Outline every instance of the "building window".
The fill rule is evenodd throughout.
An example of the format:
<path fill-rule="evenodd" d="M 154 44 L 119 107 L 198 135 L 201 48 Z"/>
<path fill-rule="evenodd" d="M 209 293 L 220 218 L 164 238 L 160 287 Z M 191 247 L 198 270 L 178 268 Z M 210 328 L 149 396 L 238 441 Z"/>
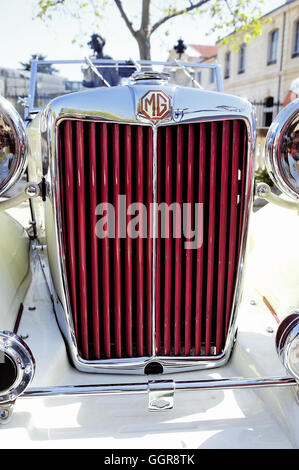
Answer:
<path fill-rule="evenodd" d="M 263 124 L 265 127 L 269 127 L 271 124 L 273 119 L 274 99 L 274 98 L 270 96 L 266 98 L 264 102 L 264 115 Z"/>
<path fill-rule="evenodd" d="M 295 24 L 294 39 L 294 44 L 292 57 L 295 57 L 299 55 L 299 22 L 298 20 Z"/>
<path fill-rule="evenodd" d="M 278 44 L 279 30 L 277 29 L 270 33 L 269 42 L 268 61 L 267 63 L 268 65 L 276 63 L 277 59 L 278 48 Z"/>
<path fill-rule="evenodd" d="M 215 79 L 215 70 L 216 69 L 212 68 L 210 70 L 210 82 L 211 84 L 214 83 Z"/>
<path fill-rule="evenodd" d="M 246 53 L 246 46 L 245 44 L 241 46 L 239 50 L 239 56 L 238 69 L 238 73 L 240 74 L 245 72 Z"/>
<path fill-rule="evenodd" d="M 196 79 L 195 78 L 195 71 L 193 70 L 189 70 L 188 72 L 192 80 Z"/>
<path fill-rule="evenodd" d="M 200 85 L 202 82 L 202 73 L 200 70 L 197 74 L 197 81 Z"/>
<path fill-rule="evenodd" d="M 230 77 L 230 67 L 231 57 L 231 53 L 229 52 L 227 52 L 225 56 L 225 70 L 224 77 L 225 79 Z"/>

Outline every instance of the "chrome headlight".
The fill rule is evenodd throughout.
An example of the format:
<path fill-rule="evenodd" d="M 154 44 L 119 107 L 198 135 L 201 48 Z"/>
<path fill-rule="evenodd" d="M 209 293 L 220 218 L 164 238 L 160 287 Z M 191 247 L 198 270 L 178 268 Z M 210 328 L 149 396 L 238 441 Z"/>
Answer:
<path fill-rule="evenodd" d="M 279 189 L 286 194 L 295 199 L 299 198 L 299 97 L 283 109 L 277 116 L 270 127 L 267 135 L 265 148 L 266 166 L 269 174 Z"/>
<path fill-rule="evenodd" d="M 26 166 L 26 161 L 27 141 L 24 123 L 15 109 L 6 99 L 0 96 L 0 196 L 13 186 L 21 176 Z"/>
<path fill-rule="evenodd" d="M 299 311 L 286 317 L 281 323 L 278 328 L 276 336 L 276 346 L 277 352 L 283 364 L 290 374 L 299 382 Z"/>
<path fill-rule="evenodd" d="M 35 362 L 30 350 L 21 338 L 12 332 L 0 331 L 0 405 L 9 402 L 14 402 L 19 395 L 28 387 L 34 375 L 35 369 Z"/>

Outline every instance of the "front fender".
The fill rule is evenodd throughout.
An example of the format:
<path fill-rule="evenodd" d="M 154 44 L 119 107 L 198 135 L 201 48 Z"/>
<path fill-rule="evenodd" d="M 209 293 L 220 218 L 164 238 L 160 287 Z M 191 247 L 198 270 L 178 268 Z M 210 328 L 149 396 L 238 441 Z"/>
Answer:
<path fill-rule="evenodd" d="M 31 277 L 29 258 L 29 244 L 30 240 L 26 231 L 22 225 L 18 223 L 15 219 L 3 211 L 0 215 L 0 295 L 1 302 L 0 315 L 0 330 L 6 330 L 13 331 L 18 313 L 21 309 L 23 300 L 30 283 Z"/>
<path fill-rule="evenodd" d="M 298 288 L 299 282 L 299 241 L 298 237 L 299 231 L 299 216 L 296 211 L 289 210 L 270 203 L 252 214 L 249 233 L 248 256 L 246 275 L 246 281 L 264 301 L 268 301 L 273 308 L 280 319 L 291 313 L 299 307 L 299 292 Z"/>

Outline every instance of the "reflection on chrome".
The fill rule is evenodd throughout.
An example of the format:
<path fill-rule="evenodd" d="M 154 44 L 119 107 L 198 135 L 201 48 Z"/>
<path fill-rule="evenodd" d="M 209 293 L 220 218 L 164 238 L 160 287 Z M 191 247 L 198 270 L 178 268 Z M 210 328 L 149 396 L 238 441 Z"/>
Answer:
<path fill-rule="evenodd" d="M 11 168 L 15 152 L 16 151 L 15 146 L 15 142 L 14 135 L 12 129 L 9 125 L 4 118 L 4 116 L 0 114 L 0 184 L 8 178 Z"/>
<path fill-rule="evenodd" d="M 24 123 L 19 115 L 10 102 L 0 95 L 0 196 L 9 190 L 21 177 L 26 167 L 27 145 L 27 138 Z"/>
<path fill-rule="evenodd" d="M 272 123 L 267 134 L 265 146 L 265 160 L 268 173 L 275 184 L 282 192 L 297 201 L 299 194 L 299 107 L 299 98 L 290 103 L 280 111 Z"/>
<path fill-rule="evenodd" d="M 291 124 L 283 136 L 281 140 L 281 144 L 279 150 L 281 161 L 282 170 L 285 177 L 294 188 L 295 190 L 299 192 L 299 120 L 297 116 L 294 123 Z"/>

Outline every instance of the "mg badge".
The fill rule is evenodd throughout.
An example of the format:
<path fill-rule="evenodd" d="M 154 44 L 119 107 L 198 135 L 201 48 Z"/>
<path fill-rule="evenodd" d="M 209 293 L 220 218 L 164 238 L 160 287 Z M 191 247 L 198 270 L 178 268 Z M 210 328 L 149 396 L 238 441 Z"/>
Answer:
<path fill-rule="evenodd" d="M 140 103 L 140 111 L 142 115 L 151 120 L 161 120 L 168 116 L 170 112 L 171 108 L 171 99 L 166 93 L 161 90 L 150 90 L 141 98 Z"/>

